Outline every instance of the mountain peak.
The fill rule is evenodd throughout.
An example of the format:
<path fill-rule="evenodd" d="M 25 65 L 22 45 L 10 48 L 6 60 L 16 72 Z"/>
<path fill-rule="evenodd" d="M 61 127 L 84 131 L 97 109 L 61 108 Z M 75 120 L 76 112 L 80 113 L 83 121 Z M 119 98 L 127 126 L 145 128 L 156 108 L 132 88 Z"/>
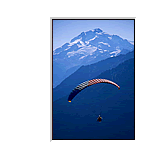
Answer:
<path fill-rule="evenodd" d="M 85 34 L 85 32 L 83 32 L 78 36 L 84 36 Z"/>
<path fill-rule="evenodd" d="M 95 27 L 94 32 L 99 32 L 97 33 L 103 32 L 100 28 L 96 28 Z"/>

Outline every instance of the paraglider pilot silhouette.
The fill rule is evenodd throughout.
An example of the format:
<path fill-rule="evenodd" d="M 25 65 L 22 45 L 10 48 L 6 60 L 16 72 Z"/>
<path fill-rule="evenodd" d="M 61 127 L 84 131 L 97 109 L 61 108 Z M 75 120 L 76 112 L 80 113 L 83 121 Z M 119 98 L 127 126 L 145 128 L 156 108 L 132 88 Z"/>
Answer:
<path fill-rule="evenodd" d="M 76 87 L 73 89 L 68 98 L 68 102 L 71 102 L 74 97 L 81 91 L 86 88 L 92 85 L 100 83 L 108 83 L 114 85 L 120 89 L 120 86 L 119 86 L 115 83 L 109 80 L 105 79 L 91 79 L 93 80 L 86 81 L 80 84 Z M 97 121 L 101 122 L 102 120 L 102 118 L 99 114 L 99 118 L 98 116 Z"/>
<path fill-rule="evenodd" d="M 99 115 L 99 117 L 97 119 L 98 122 L 101 122 L 103 118 Z"/>

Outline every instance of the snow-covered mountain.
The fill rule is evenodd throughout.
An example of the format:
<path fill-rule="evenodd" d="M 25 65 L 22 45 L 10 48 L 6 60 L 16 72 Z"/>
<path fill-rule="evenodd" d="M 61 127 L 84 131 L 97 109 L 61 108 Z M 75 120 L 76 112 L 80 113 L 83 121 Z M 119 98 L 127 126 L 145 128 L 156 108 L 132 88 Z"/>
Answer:
<path fill-rule="evenodd" d="M 69 68 L 76 67 L 78 66 L 91 64 L 100 61 L 109 57 L 115 57 L 122 53 L 122 54 L 126 54 L 127 52 L 131 51 L 135 48 L 134 47 L 133 43 L 125 39 L 123 39 L 117 35 L 111 35 L 104 32 L 101 29 L 97 28 L 96 29 L 83 32 L 79 35 L 75 37 L 68 43 L 66 43 L 62 46 L 58 48 L 53 51 L 53 65 L 55 64 L 56 65 L 63 68 L 65 73 Z M 53 74 L 56 74 L 58 70 L 57 71 L 57 67 L 53 67 Z"/>
<path fill-rule="evenodd" d="M 58 48 L 53 51 L 53 61 L 64 65 L 65 68 L 68 69 L 74 66 L 83 65 L 85 65 L 99 61 L 108 57 L 111 57 L 116 56 L 124 49 L 125 49 L 129 51 L 134 49 L 134 47 L 133 43 L 125 39 L 123 39 L 117 35 L 110 35 L 102 31 L 102 30 L 98 28 L 96 29 L 85 32 L 83 32 L 79 35 L 71 40 L 70 43 L 66 43 L 61 47 Z"/>

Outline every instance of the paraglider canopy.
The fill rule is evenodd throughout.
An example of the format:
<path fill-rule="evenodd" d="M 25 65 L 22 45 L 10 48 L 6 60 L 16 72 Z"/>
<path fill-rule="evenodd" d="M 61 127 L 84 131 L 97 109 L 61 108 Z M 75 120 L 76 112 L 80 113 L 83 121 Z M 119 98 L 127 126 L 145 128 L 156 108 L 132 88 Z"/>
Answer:
<path fill-rule="evenodd" d="M 105 79 L 91 79 L 93 80 L 86 81 L 80 84 L 76 87 L 73 89 L 68 98 L 68 102 L 71 102 L 74 97 L 81 91 L 86 88 L 92 85 L 100 83 L 108 83 L 113 85 L 119 88 L 117 89 L 120 89 L 120 86 L 119 86 L 115 83 L 109 80 Z"/>

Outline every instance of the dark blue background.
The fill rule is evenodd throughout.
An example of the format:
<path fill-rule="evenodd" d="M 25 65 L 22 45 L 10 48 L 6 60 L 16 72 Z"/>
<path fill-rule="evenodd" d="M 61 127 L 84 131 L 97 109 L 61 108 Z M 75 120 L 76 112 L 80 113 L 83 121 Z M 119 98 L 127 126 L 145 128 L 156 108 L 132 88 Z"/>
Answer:
<path fill-rule="evenodd" d="M 100 78 L 112 80 L 122 88 L 119 91 L 115 86 L 108 84 L 97 84 L 89 87 L 80 92 L 72 101 L 70 104 L 67 100 L 69 95 L 66 96 L 53 102 L 53 139 L 135 139 L 134 102 L 134 58 L 132 58 L 119 65 L 115 68 L 104 72 L 95 78 Z M 101 123 L 97 122 L 97 118 L 100 113 L 104 120 Z"/>

